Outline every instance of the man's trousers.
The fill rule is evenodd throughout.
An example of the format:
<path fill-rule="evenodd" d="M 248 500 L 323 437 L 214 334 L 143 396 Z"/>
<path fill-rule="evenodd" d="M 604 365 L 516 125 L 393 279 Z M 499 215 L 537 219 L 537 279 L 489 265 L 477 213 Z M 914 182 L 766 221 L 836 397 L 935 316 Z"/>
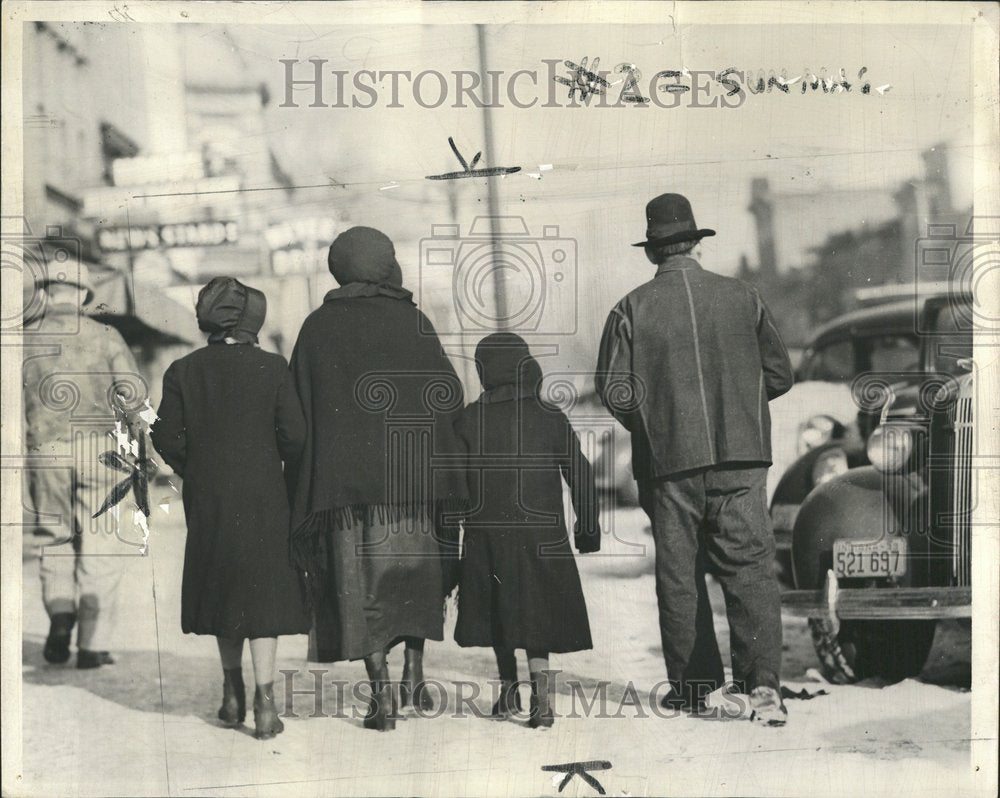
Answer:
<path fill-rule="evenodd" d="M 119 586 L 124 565 L 141 551 L 137 546 L 118 537 L 117 529 L 132 529 L 131 503 L 127 498 L 98 519 L 91 518 L 121 474 L 98 465 L 93 470 L 68 467 L 30 467 L 25 471 L 34 517 L 33 525 L 34 543 L 41 546 L 40 572 L 43 601 L 48 614 L 73 613 L 78 619 L 78 648 L 95 651 L 108 650 L 116 622 Z M 120 523 L 116 516 L 116 508 L 120 513 Z"/>
<path fill-rule="evenodd" d="M 705 571 L 712 573 L 722 586 L 727 609 L 734 681 L 747 692 L 762 684 L 779 689 L 782 636 L 779 589 L 773 569 L 775 550 L 773 532 L 766 504 L 766 467 L 753 464 L 727 464 L 639 482 L 640 502 L 651 521 L 656 553 L 656 586 L 662 644 L 668 677 L 674 689 L 690 704 L 724 683 L 724 673 L 705 582 Z"/>

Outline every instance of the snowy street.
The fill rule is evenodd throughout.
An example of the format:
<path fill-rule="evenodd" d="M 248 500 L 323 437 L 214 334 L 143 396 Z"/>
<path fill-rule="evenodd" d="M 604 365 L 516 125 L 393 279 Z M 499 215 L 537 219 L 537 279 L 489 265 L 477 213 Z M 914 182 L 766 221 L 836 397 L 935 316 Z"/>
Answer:
<path fill-rule="evenodd" d="M 213 639 L 182 635 L 178 619 L 184 531 L 178 501 L 168 515 L 155 511 L 149 556 L 131 561 L 123 587 L 121 628 L 114 665 L 90 672 L 45 664 L 41 652 L 47 628 L 37 577 L 37 560 L 25 561 L 23 664 L 24 795 L 290 795 L 556 795 L 563 774 L 541 771 L 544 765 L 604 759 L 612 768 L 592 773 L 610 796 L 677 794 L 799 794 L 802 775 L 822 773 L 825 795 L 963 794 L 957 775 L 968 772 L 970 708 L 968 630 L 953 622 L 942 624 L 924 677 L 889 686 L 867 683 L 842 688 L 820 682 L 805 620 L 785 617 L 784 680 L 787 688 L 821 694 L 810 700 L 787 700 L 791 720 L 784 729 L 760 728 L 746 721 L 657 716 L 651 712 L 648 691 L 665 677 L 657 632 L 651 541 L 641 511 L 617 509 L 600 555 L 578 558 L 596 647 L 591 651 L 553 657 L 552 664 L 561 671 L 556 723 L 552 731 L 533 731 L 522 721 L 497 722 L 477 717 L 454 717 L 455 681 L 482 683 L 485 691 L 474 703 L 487 714 L 492 700 L 486 681 L 495 677 L 492 651 L 458 648 L 450 638 L 455 607 L 449 607 L 444 643 L 427 643 L 427 677 L 449 686 L 447 712 L 436 718 L 409 717 L 386 735 L 364 730 L 347 705 L 341 707 L 334 681 L 364 682 L 363 664 L 306 664 L 306 637 L 281 638 L 278 668 L 299 670 L 294 688 L 306 691 L 313 683 L 307 669 L 325 669 L 322 711 L 335 717 L 313 717 L 313 696 L 297 696 L 283 735 L 258 743 L 248 730 L 224 730 L 215 719 L 223 682 Z M 605 711 L 566 717 L 577 703 L 567 683 L 576 682 L 590 700 L 600 681 L 607 682 Z M 712 596 L 724 657 L 728 660 L 721 590 L 713 583 Z M 561 795 L 592 796 L 597 792 L 576 775 Z M 390 657 L 393 678 L 398 678 L 403 654 L 397 649 Z M 636 689 L 638 706 L 625 694 L 630 680 Z M 253 674 L 247 652 L 243 671 L 249 685 Z M 362 707 L 347 687 L 344 701 Z M 280 680 L 275 688 L 279 705 L 285 700 Z"/>

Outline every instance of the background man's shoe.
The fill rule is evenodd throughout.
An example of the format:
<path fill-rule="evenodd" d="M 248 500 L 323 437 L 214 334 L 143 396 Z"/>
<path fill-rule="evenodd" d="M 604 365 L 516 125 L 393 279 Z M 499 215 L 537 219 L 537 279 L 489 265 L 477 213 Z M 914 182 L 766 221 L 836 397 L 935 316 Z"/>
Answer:
<path fill-rule="evenodd" d="M 69 661 L 72 631 L 76 621 L 76 615 L 72 613 L 56 613 L 51 616 L 50 623 L 50 630 L 43 651 L 43 656 L 49 663 L 60 664 Z"/>
<path fill-rule="evenodd" d="M 114 664 L 115 660 L 108 651 L 93 651 L 81 649 L 78 651 L 77 664 L 77 669 L 93 669 L 105 665 Z"/>
<path fill-rule="evenodd" d="M 777 727 L 784 726 L 787 721 L 787 710 L 781 698 L 780 692 L 774 688 L 765 686 L 758 686 L 752 690 L 750 694 L 751 720 L 763 725 Z"/>

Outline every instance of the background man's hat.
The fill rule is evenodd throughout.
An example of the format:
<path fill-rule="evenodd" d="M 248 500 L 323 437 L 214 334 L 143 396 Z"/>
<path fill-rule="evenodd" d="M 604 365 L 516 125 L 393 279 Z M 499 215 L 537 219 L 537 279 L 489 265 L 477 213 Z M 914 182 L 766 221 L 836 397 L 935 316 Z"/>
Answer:
<path fill-rule="evenodd" d="M 81 304 L 88 305 L 93 301 L 95 294 L 88 267 L 83 263 L 74 259 L 61 263 L 53 259 L 48 264 L 48 273 L 36 279 L 35 285 L 39 288 L 44 288 L 50 285 L 73 285 L 87 293 Z"/>
<path fill-rule="evenodd" d="M 649 202 L 646 207 L 647 229 L 646 234 L 647 240 L 632 245 L 638 247 L 653 247 L 686 242 L 716 235 L 713 229 L 699 229 L 695 222 L 691 206 L 687 198 L 679 194 L 668 193 L 659 196 Z"/>

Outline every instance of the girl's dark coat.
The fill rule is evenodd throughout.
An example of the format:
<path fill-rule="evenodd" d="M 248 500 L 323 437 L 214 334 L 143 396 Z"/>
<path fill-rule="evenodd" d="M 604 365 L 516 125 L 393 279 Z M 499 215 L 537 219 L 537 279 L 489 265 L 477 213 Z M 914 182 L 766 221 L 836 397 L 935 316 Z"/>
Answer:
<path fill-rule="evenodd" d="M 567 533 L 564 511 L 562 481 L 568 482 L 577 519 L 574 542 L 581 553 L 600 550 L 598 503 L 591 467 L 581 451 L 579 440 L 563 412 L 538 400 L 534 390 L 542 374 L 525 348 L 522 353 L 477 353 L 486 392 L 464 411 L 458 427 L 468 451 L 469 488 L 472 510 L 466 515 L 459 588 L 459 611 L 455 637 L 460 646 L 500 646 L 558 653 L 592 648 L 588 617 L 580 580 Z M 536 373 L 517 384 L 518 360 L 504 368 L 497 360 L 523 357 L 521 372 Z"/>

